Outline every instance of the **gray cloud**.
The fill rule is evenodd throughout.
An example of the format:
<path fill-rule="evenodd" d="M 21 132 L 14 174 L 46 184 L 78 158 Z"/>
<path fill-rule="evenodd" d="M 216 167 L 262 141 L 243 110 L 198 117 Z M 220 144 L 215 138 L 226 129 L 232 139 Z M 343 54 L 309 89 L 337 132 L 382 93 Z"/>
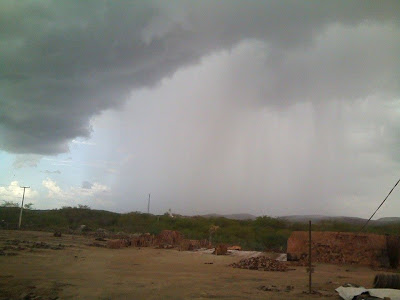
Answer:
<path fill-rule="evenodd" d="M 25 167 L 33 167 L 33 168 L 37 167 L 38 164 L 42 157 L 41 155 L 31 154 L 18 154 L 20 155 L 16 155 L 16 157 L 13 163 L 13 167 L 16 169 L 24 168 Z"/>
<path fill-rule="evenodd" d="M 92 183 L 88 181 L 83 181 L 82 184 L 82 188 L 85 189 L 91 189 L 93 187 L 93 183 Z"/>
<path fill-rule="evenodd" d="M 107 109 L 120 107 L 133 89 L 153 86 L 183 67 L 197 63 L 206 55 L 233 47 L 244 41 L 260 43 L 265 47 L 263 63 L 256 59 L 257 78 L 252 77 L 253 69 L 248 67 L 246 58 L 239 62 L 233 69 L 244 77 L 233 75 L 228 83 L 243 85 L 258 102 L 280 106 L 300 101 L 337 100 L 357 99 L 373 94 L 389 99 L 399 96 L 399 69 L 400 37 L 399 23 L 400 1 L 331 1 L 327 2 L 291 1 L 245 2 L 239 1 L 176 1 L 172 2 L 144 1 L 136 3 L 117 1 L 77 1 L 31 2 L 2 1 L 0 5 L 0 96 L 0 149 L 16 153 L 54 154 L 68 151 L 68 143 L 77 137 L 88 138 L 92 131 L 90 119 Z M 252 79 L 264 85 L 254 91 Z"/>
<path fill-rule="evenodd" d="M 45 170 L 40 172 L 43 172 L 41 173 L 50 174 L 61 174 L 61 171 L 59 170 L 49 171 L 51 170 Z"/>

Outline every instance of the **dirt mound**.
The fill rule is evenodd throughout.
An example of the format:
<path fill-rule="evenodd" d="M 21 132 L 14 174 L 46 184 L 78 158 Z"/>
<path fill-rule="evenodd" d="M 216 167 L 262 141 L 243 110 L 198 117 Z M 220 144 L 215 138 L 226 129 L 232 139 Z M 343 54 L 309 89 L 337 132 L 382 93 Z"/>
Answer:
<path fill-rule="evenodd" d="M 235 268 L 248 269 L 252 270 L 273 271 L 278 271 L 283 272 L 288 270 L 286 263 L 274 260 L 264 256 L 259 256 L 241 260 L 237 263 L 234 263 L 229 266 L 231 266 Z"/>

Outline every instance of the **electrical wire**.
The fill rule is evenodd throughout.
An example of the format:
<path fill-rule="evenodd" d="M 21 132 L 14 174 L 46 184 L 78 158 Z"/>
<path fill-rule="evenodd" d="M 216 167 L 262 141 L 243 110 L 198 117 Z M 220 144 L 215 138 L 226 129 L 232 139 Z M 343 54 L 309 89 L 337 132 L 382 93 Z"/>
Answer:
<path fill-rule="evenodd" d="M 366 227 L 370 221 L 374 216 L 376 213 L 385 202 L 396 187 L 399 184 L 400 180 L 400 179 L 399 179 L 394 186 L 390 191 L 388 194 L 378 207 L 372 215 L 366 222 L 360 230 L 361 233 Z"/>

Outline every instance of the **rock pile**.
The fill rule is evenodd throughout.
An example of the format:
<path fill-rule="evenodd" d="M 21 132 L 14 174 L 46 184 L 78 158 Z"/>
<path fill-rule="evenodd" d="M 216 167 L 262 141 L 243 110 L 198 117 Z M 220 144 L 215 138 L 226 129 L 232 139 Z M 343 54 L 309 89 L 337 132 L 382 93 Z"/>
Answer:
<path fill-rule="evenodd" d="M 270 271 L 275 271 L 284 272 L 288 270 L 286 263 L 274 260 L 264 256 L 260 256 L 258 257 L 253 257 L 239 261 L 238 263 L 234 263 L 229 266 L 236 268 L 255 270 Z"/>

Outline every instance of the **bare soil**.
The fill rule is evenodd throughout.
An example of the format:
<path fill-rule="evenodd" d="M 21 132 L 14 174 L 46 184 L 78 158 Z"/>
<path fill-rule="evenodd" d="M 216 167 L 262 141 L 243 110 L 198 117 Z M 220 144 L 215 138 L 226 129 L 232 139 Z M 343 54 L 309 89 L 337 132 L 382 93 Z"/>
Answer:
<path fill-rule="evenodd" d="M 317 292 L 311 295 L 306 293 L 308 289 L 308 275 L 305 267 L 293 266 L 293 270 L 285 272 L 267 272 L 233 268 L 228 265 L 244 258 L 236 255 L 218 256 L 205 252 L 192 252 L 169 249 L 137 248 L 110 249 L 90 246 L 95 240 L 89 237 L 70 235 L 55 238 L 52 233 L 44 232 L 14 231 L 0 230 L 0 285 L 0 299 L 340 299 L 334 290 L 341 285 L 348 283 L 371 287 L 376 272 L 367 267 L 323 264 L 317 264 L 313 276 L 313 289 Z"/>

